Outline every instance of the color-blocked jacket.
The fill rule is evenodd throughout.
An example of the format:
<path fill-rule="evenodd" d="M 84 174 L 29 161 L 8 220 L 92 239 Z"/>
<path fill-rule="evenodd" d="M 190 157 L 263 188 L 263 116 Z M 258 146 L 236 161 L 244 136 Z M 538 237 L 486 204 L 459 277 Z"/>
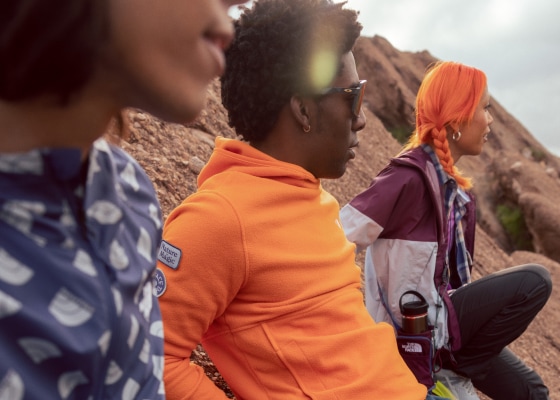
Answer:
<path fill-rule="evenodd" d="M 239 400 L 348 399 L 425 399 L 427 389 L 418 383 L 399 356 L 392 328 L 387 323 L 376 324 L 367 313 L 360 288 L 360 272 L 355 263 L 353 244 L 347 241 L 339 221 L 339 205 L 333 197 L 322 189 L 320 181 L 299 166 L 279 161 L 240 141 L 218 138 L 213 155 L 199 177 L 199 189 L 170 214 L 165 224 L 160 260 L 162 282 L 160 302 L 164 321 L 166 362 L 165 380 L 168 399 L 226 399 L 225 395 L 205 376 L 201 368 L 190 363 L 191 353 L 200 341 Z"/>
<path fill-rule="evenodd" d="M 359 251 L 366 249 L 365 268 L 366 303 L 368 310 L 375 320 L 391 322 L 391 318 L 383 304 L 380 293 L 380 289 L 395 321 L 400 325 L 401 319 L 399 301 L 401 294 L 408 290 L 415 290 L 421 293 L 429 303 L 428 321 L 435 326 L 436 348 L 446 347 L 451 350 L 457 350 L 461 344 L 457 318 L 447 292 L 448 270 L 445 264 L 447 244 L 447 219 L 443 210 L 443 192 L 434 166 L 429 156 L 422 148 L 418 147 L 395 158 L 381 171 L 368 188 L 341 209 L 341 220 L 348 239 L 356 244 Z M 476 220 L 474 198 L 469 194 L 471 201 L 467 203 L 467 211 L 463 223 L 467 250 L 473 255 Z"/>

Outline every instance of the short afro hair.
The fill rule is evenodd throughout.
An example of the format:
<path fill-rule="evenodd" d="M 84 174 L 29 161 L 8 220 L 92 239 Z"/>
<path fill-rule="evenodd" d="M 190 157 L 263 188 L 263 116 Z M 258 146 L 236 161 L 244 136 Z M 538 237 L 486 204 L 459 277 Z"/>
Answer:
<path fill-rule="evenodd" d="M 251 9 L 246 9 L 235 23 L 235 37 L 231 46 L 226 52 L 227 67 L 222 79 L 222 102 L 229 114 L 229 124 L 248 142 L 256 142 L 264 140 L 276 122 L 281 110 L 293 95 L 310 95 L 317 94 L 321 87 L 317 87 L 313 56 L 326 50 L 337 64 L 327 80 L 320 85 L 325 88 L 340 71 L 340 60 L 343 55 L 351 51 L 361 32 L 362 26 L 357 20 L 358 12 L 343 8 L 345 3 L 335 3 L 331 0 L 257 0 Z"/>
<path fill-rule="evenodd" d="M 35 0 L 1 0 L 0 5 L 0 80 L 0 99 L 11 101 L 19 101 L 50 94 L 59 97 L 62 102 L 66 102 L 71 94 L 80 90 L 93 74 L 101 46 L 106 38 L 108 29 L 107 0 L 59 0 L 55 1 Z"/>

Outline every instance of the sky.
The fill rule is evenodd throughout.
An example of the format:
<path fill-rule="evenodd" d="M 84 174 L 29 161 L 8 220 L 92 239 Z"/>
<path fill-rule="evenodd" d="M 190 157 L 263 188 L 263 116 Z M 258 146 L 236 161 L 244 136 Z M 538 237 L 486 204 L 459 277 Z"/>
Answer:
<path fill-rule="evenodd" d="M 438 59 L 461 62 L 483 70 L 487 75 L 490 94 L 511 114 L 542 144 L 550 151 L 560 156 L 560 24 L 558 20 L 560 13 L 560 1 L 553 0 L 348 0 L 346 7 L 360 11 L 359 20 L 364 27 L 361 35 L 369 37 L 379 35 L 385 38 L 399 51 L 420 51 L 427 50 Z"/>

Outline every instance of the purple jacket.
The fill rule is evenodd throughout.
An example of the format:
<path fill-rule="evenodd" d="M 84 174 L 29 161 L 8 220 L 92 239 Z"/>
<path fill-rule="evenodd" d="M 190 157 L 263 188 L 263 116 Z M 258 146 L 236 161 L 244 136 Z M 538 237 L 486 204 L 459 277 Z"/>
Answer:
<path fill-rule="evenodd" d="M 461 341 L 457 318 L 448 294 L 449 270 L 446 265 L 447 235 L 447 218 L 444 214 L 443 193 L 435 167 L 429 156 L 422 148 L 418 147 L 395 158 L 381 171 L 368 188 L 341 209 L 341 220 L 348 239 L 356 244 L 358 252 L 366 248 L 365 271 L 365 296 L 367 309 L 376 321 L 387 321 L 398 327 L 401 320 L 399 301 L 401 294 L 408 290 L 415 290 L 421 293 L 429 303 L 428 317 L 430 325 L 434 325 L 436 349 L 444 347 L 454 351 L 460 349 Z M 473 255 L 476 221 L 474 197 L 468 194 L 471 201 L 467 203 L 467 211 L 463 223 L 466 246 L 469 253 Z M 381 295 L 392 314 L 392 318 L 384 306 Z"/>

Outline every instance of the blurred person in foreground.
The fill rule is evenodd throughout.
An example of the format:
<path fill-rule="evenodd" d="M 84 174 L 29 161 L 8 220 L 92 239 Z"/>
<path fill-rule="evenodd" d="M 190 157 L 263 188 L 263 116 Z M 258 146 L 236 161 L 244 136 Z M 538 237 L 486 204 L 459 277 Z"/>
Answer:
<path fill-rule="evenodd" d="M 338 218 L 339 206 L 334 197 L 322 189 L 321 180 L 342 177 L 358 143 L 357 132 L 363 129 L 366 121 L 361 105 L 366 83 L 358 77 L 352 49 L 361 31 L 356 12 L 328 0 L 259 0 L 237 20 L 235 38 L 226 55 L 228 66 L 222 80 L 222 100 L 240 140 L 217 138 L 215 150 L 198 179 L 198 190 L 172 212 L 165 223 L 159 258 L 159 293 L 166 336 L 164 378 L 170 399 L 226 399 L 226 395 L 189 358 L 200 342 L 238 399 L 395 399 L 419 400 L 427 398 L 427 388 L 418 383 L 397 352 L 393 328 L 386 323 L 376 324 L 366 311 L 361 290 L 360 270 L 355 263 L 354 246 L 346 239 Z"/>
<path fill-rule="evenodd" d="M 548 399 L 548 390 L 539 375 L 525 364 L 506 347 L 522 334 L 549 298 L 552 288 L 550 274 L 543 266 L 531 264 L 509 268 L 471 281 L 476 223 L 475 199 L 470 189 L 473 183 L 457 169 L 456 164 L 462 157 L 479 155 L 488 139 L 493 121 L 486 76 L 481 70 L 462 64 L 448 61 L 436 63 L 428 70 L 420 86 L 416 101 L 416 128 L 401 153 L 382 170 L 367 189 L 358 195 L 341 209 L 341 219 L 348 238 L 357 245 L 358 250 L 366 249 L 365 276 L 366 304 L 371 315 L 378 321 L 392 321 L 397 329 L 402 318 L 399 303 L 400 296 L 410 290 L 418 291 L 427 300 L 429 324 L 434 327 L 433 335 L 436 352 L 436 378 L 450 388 L 460 400 L 479 399 L 472 385 L 495 400 Z"/>
<path fill-rule="evenodd" d="M 159 204 L 150 181 L 138 164 L 118 147 L 101 138 L 111 119 L 125 107 L 137 107 L 172 122 L 185 122 L 194 118 L 204 105 L 207 84 L 224 70 L 224 49 L 232 39 L 233 27 L 226 10 L 241 1 L 197 0 L 185 2 L 133 0 L 5 0 L 0 3 L 0 297 L 0 399 L 162 399 L 165 395 L 163 383 L 163 346 L 161 314 L 151 286 L 162 225 Z"/>

